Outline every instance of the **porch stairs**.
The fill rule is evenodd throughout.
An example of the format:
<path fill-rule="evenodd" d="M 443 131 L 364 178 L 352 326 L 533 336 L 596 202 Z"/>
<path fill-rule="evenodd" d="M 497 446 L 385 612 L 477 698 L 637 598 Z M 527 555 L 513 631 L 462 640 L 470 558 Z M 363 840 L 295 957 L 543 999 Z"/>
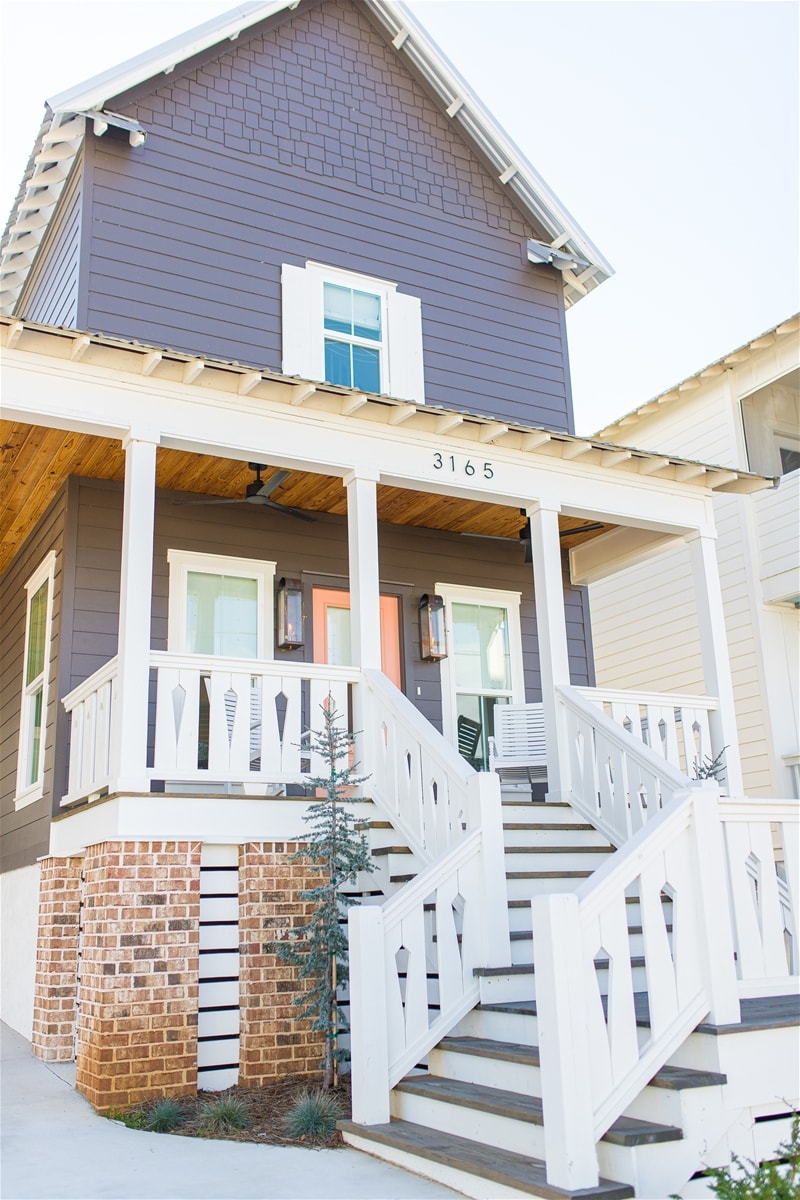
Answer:
<path fill-rule="evenodd" d="M 502 808 L 512 961 L 503 967 L 479 968 L 481 1000 L 391 1092 L 391 1122 L 373 1125 L 340 1122 L 346 1143 L 439 1182 L 477 1200 L 500 1200 L 505 1197 L 658 1198 L 678 1191 L 685 1198 L 711 1195 L 699 1171 L 729 1162 L 730 1150 L 753 1157 L 750 1108 L 773 1101 L 773 1119 L 760 1124 L 760 1146 L 766 1154 L 788 1134 L 789 1116 L 769 1078 L 784 1054 L 784 1084 L 791 1087 L 792 1038 L 800 1025 L 800 1006 L 788 998 L 743 1002 L 742 1026 L 720 1029 L 701 1023 L 604 1133 L 597 1146 L 600 1180 L 595 1187 L 570 1191 L 547 1183 L 534 954 L 530 900 L 536 894 L 575 890 L 615 851 L 608 841 L 567 803 L 535 803 L 517 789 L 503 788 Z M 647 1039 L 650 1023 L 639 898 L 633 888 L 625 900 L 639 1040 Z M 376 821 L 371 832 L 377 861 L 386 863 L 384 895 L 413 877 L 413 855 L 392 842 L 389 823 Z M 610 967 L 608 959 L 599 954 L 594 961 L 600 992 L 605 997 Z M 750 1057 L 764 1053 L 770 1061 L 757 1082 Z M 671 938 L 671 897 L 662 891 L 665 928 Z M 428 976 L 429 1004 L 438 1010 L 436 974 Z"/>

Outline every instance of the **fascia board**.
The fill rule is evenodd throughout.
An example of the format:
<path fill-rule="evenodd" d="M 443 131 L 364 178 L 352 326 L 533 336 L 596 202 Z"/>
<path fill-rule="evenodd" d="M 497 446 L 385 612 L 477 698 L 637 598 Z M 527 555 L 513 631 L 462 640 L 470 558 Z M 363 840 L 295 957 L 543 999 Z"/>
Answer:
<path fill-rule="evenodd" d="M 519 148 L 508 136 L 440 48 L 435 44 L 405 5 L 396 0 L 366 0 L 367 6 L 379 19 L 393 38 L 406 29 L 410 35 L 399 48 L 407 53 L 446 106 L 458 98 L 464 103 L 452 119 L 460 121 L 469 136 L 478 142 L 484 152 L 495 158 L 501 171 L 511 166 L 516 167 L 516 174 L 509 182 L 525 204 L 556 238 L 568 232 L 571 244 L 606 278 L 614 274 L 613 268 L 559 200 Z"/>
<path fill-rule="evenodd" d="M 227 39 L 233 40 L 245 29 L 283 10 L 297 7 L 299 0 L 276 0 L 266 3 L 257 2 L 243 3 L 226 13 L 67 90 L 46 101 L 53 112 L 82 112 L 88 109 L 102 108 L 106 101 L 131 89 L 161 73 L 169 73 L 180 63 Z"/>

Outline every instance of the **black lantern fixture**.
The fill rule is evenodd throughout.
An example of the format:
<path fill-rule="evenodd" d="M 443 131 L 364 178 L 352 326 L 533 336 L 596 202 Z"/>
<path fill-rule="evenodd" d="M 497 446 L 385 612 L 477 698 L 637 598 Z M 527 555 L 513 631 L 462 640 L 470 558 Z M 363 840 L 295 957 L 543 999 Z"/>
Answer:
<path fill-rule="evenodd" d="M 421 598 L 419 604 L 421 647 L 421 658 L 426 661 L 438 661 L 447 657 L 444 603 L 443 599 L 440 595 L 432 594 L 424 594 Z"/>
<path fill-rule="evenodd" d="M 277 641 L 279 649 L 292 650 L 300 648 L 303 644 L 303 595 L 302 580 L 281 577 L 277 594 Z"/>

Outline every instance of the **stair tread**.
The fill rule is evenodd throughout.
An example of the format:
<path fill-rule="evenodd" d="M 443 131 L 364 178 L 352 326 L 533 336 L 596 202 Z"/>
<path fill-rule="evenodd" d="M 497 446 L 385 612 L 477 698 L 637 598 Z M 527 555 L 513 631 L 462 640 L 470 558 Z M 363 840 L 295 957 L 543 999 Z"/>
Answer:
<path fill-rule="evenodd" d="M 588 845 L 541 845 L 511 846 L 505 846 L 505 854 L 536 853 L 544 854 L 557 853 L 596 854 L 610 854 L 614 852 L 609 845 L 592 846 Z"/>
<path fill-rule="evenodd" d="M 481 976 L 501 975 L 505 974 L 534 973 L 535 969 L 534 962 L 520 964 L 510 964 L 506 966 L 487 968 L 474 968 L 473 972 L 476 977 Z M 647 964 L 644 956 L 631 956 L 630 962 L 631 968 L 643 967 Z M 597 959 L 595 963 L 595 968 L 603 970 L 608 969 L 610 961 L 609 959 Z M 528 931 L 520 931 L 520 935 L 516 935 L 513 931 L 510 936 L 512 940 L 525 940 Z M 532 932 L 529 936 L 532 941 Z"/>
<path fill-rule="evenodd" d="M 595 832 L 594 826 L 587 823 L 526 822 L 503 822 L 503 830 L 520 830 L 558 832 L 573 832 L 577 831 L 584 832 L 588 831 Z"/>
<path fill-rule="evenodd" d="M 596 1187 L 570 1192 L 547 1183 L 545 1165 L 543 1161 L 432 1129 L 407 1121 L 394 1119 L 388 1124 L 364 1126 L 345 1120 L 337 1122 L 339 1130 L 460 1170 L 475 1174 L 498 1184 L 550 1200 L 618 1200 L 634 1196 L 634 1190 L 627 1184 L 601 1179 Z"/>
<path fill-rule="evenodd" d="M 506 879 L 541 879 L 564 878 L 568 879 L 587 878 L 594 873 L 589 870 L 554 870 L 550 871 L 506 871 Z"/>
<path fill-rule="evenodd" d="M 383 856 L 393 854 L 401 855 L 412 854 L 412 850 L 406 845 L 393 845 L 391 846 L 386 846 L 373 848 L 370 853 L 374 856 Z"/>
<path fill-rule="evenodd" d="M 436 1099 L 454 1104 L 537 1125 L 543 1125 L 542 1101 L 540 1097 L 429 1075 L 406 1077 L 396 1085 L 396 1090 L 407 1094 Z M 681 1140 L 683 1135 L 679 1128 L 621 1115 L 608 1129 L 601 1140 L 618 1145 L 631 1146 Z"/>
<path fill-rule="evenodd" d="M 477 1037 L 455 1037 L 449 1036 L 442 1039 L 437 1048 L 444 1050 L 503 1061 L 521 1063 L 535 1067 L 540 1066 L 539 1047 L 535 1045 Z M 726 1075 L 715 1072 L 666 1064 L 651 1079 L 648 1086 L 671 1090 L 685 1090 L 727 1083 Z"/>

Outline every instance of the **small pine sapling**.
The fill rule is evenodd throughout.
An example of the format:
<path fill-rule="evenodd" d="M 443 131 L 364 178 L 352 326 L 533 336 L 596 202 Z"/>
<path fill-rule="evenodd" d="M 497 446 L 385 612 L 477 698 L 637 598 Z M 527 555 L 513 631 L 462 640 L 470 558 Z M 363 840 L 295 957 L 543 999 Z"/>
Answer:
<path fill-rule="evenodd" d="M 303 837 L 303 845 L 290 859 L 306 861 L 319 878 L 318 884 L 299 893 L 300 899 L 313 905 L 308 921 L 292 929 L 287 939 L 276 943 L 274 949 L 280 960 L 297 968 L 299 978 L 312 981 L 310 987 L 293 999 L 303 1017 L 313 1016 L 312 1030 L 324 1032 L 323 1087 L 328 1090 L 338 1085 L 338 1064 L 345 1056 L 337 1041 L 345 1024 L 338 1008 L 337 991 L 348 979 L 348 946 L 346 926 L 341 920 L 342 911 L 356 901 L 340 892 L 341 885 L 355 881 L 357 874 L 374 870 L 366 838 L 345 803 L 353 787 L 368 778 L 357 774 L 357 765 L 350 762 L 354 738 L 341 724 L 341 715 L 336 711 L 331 694 L 320 707 L 323 715 L 323 728 L 310 734 L 311 750 L 325 762 L 328 773 L 309 779 L 309 785 L 324 792 L 324 798 L 310 806 L 304 818 L 308 828 Z"/>
<path fill-rule="evenodd" d="M 705 755 L 702 761 L 695 759 L 693 766 L 694 773 L 693 778 L 699 781 L 711 779 L 720 782 L 724 781 L 725 775 L 724 755 L 728 747 L 725 745 L 714 758 Z"/>

